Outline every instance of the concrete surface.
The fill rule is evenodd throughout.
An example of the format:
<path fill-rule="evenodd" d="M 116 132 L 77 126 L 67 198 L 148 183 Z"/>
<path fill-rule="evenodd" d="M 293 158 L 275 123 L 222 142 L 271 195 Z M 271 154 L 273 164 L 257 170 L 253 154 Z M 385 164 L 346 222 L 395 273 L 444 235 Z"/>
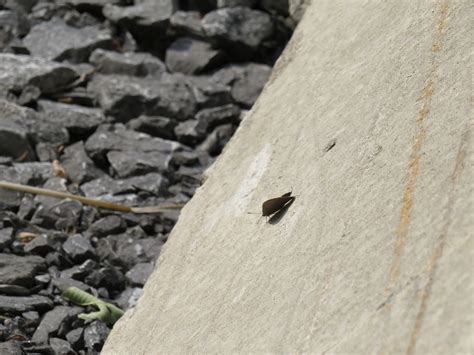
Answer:
<path fill-rule="evenodd" d="M 472 74 L 471 63 L 473 10 L 470 1 L 312 1 L 263 93 L 191 202 L 186 206 L 136 309 L 115 325 L 102 354 L 264 353 L 393 354 L 464 354 L 473 353 L 473 215 Z M 263 201 L 291 190 L 298 197 L 278 223 L 270 224 L 247 212 L 258 211 Z"/>

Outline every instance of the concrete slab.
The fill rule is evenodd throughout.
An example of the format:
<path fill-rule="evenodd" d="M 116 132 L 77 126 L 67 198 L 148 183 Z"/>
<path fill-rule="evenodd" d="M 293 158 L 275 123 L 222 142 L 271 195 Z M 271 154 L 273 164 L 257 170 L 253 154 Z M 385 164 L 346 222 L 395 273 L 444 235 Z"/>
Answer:
<path fill-rule="evenodd" d="M 463 354 L 473 352 L 473 180 L 471 39 L 473 11 L 469 1 L 313 1 L 257 102 L 191 202 L 186 206 L 137 307 L 115 325 L 102 354 L 223 353 L 302 353 L 363 354 L 372 353 Z M 259 211 L 263 201 L 291 190 L 298 197 L 282 218 L 273 225 L 248 212 Z"/>

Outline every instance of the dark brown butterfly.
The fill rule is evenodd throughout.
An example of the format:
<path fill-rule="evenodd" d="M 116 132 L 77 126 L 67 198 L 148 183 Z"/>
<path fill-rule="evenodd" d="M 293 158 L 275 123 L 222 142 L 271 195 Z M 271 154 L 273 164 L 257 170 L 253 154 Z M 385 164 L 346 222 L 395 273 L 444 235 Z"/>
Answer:
<path fill-rule="evenodd" d="M 291 203 L 295 200 L 295 196 L 291 196 L 292 192 L 288 192 L 279 197 L 270 199 L 263 202 L 262 207 L 262 216 L 269 216 L 274 214 L 281 210 L 286 206 Z"/>

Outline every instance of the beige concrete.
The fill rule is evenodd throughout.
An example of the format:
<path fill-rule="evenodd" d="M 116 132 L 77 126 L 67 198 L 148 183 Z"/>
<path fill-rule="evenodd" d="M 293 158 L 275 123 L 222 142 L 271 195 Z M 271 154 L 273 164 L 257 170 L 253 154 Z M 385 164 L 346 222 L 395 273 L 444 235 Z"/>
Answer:
<path fill-rule="evenodd" d="M 473 352 L 473 176 L 471 50 L 473 10 L 470 1 L 413 1 L 313 0 L 264 91 L 219 160 L 208 173 L 208 179 L 184 210 L 137 307 L 116 325 L 104 349 L 103 354 L 267 353 L 388 354 L 467 354 Z M 292 187 L 297 199 L 278 223 L 270 224 L 246 212 L 259 210 L 263 200 L 287 192 Z M 337 144 L 326 153 L 325 148 L 332 139 Z"/>

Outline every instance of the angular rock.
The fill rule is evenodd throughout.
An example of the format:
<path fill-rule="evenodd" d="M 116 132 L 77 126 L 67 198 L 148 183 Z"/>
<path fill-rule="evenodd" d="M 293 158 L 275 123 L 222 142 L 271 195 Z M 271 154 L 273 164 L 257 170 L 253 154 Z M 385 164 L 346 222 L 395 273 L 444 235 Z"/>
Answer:
<path fill-rule="evenodd" d="M 13 242 L 14 238 L 13 232 L 13 228 L 3 228 L 1 229 L 0 230 L 0 251 L 1 251 L 6 248 Z"/>
<path fill-rule="evenodd" d="M 77 226 L 81 217 L 83 206 L 79 201 L 66 199 L 49 206 L 39 206 L 32 219 L 32 223 L 47 228 L 59 230 L 68 230 Z"/>
<path fill-rule="evenodd" d="M 106 238 L 101 238 L 96 245 L 97 253 L 101 259 L 106 259 L 115 265 L 126 268 L 130 268 L 140 262 L 154 262 L 159 255 L 163 242 L 155 238 L 149 238 L 139 239 L 127 238 L 127 234 L 122 235 L 113 235 Z"/>
<path fill-rule="evenodd" d="M 65 170 L 70 180 L 77 184 L 81 184 L 93 180 L 105 174 L 100 169 L 95 166 L 94 162 L 90 159 L 85 150 L 83 141 L 79 141 L 67 147 L 64 151 L 64 153 L 61 158 L 61 164 Z"/>
<path fill-rule="evenodd" d="M 7 284 L 28 287 L 34 287 L 34 276 L 46 269 L 46 264 L 44 259 L 38 256 L 24 256 L 24 257 L 11 254 L 0 254 L 0 284 Z"/>
<path fill-rule="evenodd" d="M 21 286 L 0 284 L 0 294 L 12 296 L 27 296 L 30 294 L 29 289 Z"/>
<path fill-rule="evenodd" d="M 206 128 L 199 121 L 195 119 L 191 119 L 181 123 L 176 126 L 175 130 L 175 134 L 179 142 L 183 143 L 190 146 L 193 146 L 205 139 L 206 133 Z"/>
<path fill-rule="evenodd" d="M 115 267 L 111 266 L 106 266 L 96 270 L 92 271 L 85 279 L 86 283 L 96 288 L 103 287 L 110 291 L 119 291 L 123 289 L 125 285 L 126 280 L 124 274 L 120 270 Z"/>
<path fill-rule="evenodd" d="M 132 129 L 138 132 L 142 132 L 150 135 L 150 136 L 173 140 L 176 138 L 174 133 L 174 129 L 178 123 L 177 121 L 163 116 L 146 116 L 144 115 L 130 121 L 127 126 Z"/>
<path fill-rule="evenodd" d="M 33 239 L 33 240 L 29 242 L 24 245 L 24 251 L 29 254 L 39 255 L 44 257 L 45 255 L 54 250 L 52 244 L 48 239 L 46 235 L 38 235 L 38 236 Z"/>
<path fill-rule="evenodd" d="M 154 151 L 158 154 L 169 154 L 181 146 L 177 143 L 159 138 L 153 138 L 144 133 L 140 133 L 130 130 L 125 129 L 124 125 L 103 125 L 86 141 L 85 148 L 90 157 L 96 161 L 106 162 L 106 154 L 112 151 L 125 152 L 129 151 L 149 153 Z"/>
<path fill-rule="evenodd" d="M 43 118 L 45 121 L 63 128 L 67 129 L 69 133 L 78 135 L 91 134 L 98 126 L 106 121 L 106 118 L 100 109 L 87 107 L 76 105 L 60 103 L 44 100 L 40 100 L 38 103 L 38 110 L 43 113 Z"/>
<path fill-rule="evenodd" d="M 101 350 L 110 331 L 106 324 L 98 320 L 96 320 L 84 329 L 84 339 L 85 347 L 91 351 L 99 351 Z"/>
<path fill-rule="evenodd" d="M 96 262 L 90 259 L 88 259 L 85 261 L 80 265 L 73 266 L 72 268 L 61 271 L 61 277 L 74 279 L 77 280 L 81 281 L 97 266 Z"/>
<path fill-rule="evenodd" d="M 247 7 L 251 8 L 255 6 L 256 2 L 256 0 L 217 0 L 217 6 L 218 8 L 229 7 L 235 7 L 240 6 Z"/>
<path fill-rule="evenodd" d="M 66 65 L 45 60 L 41 58 L 34 58 L 29 56 L 17 55 L 2 53 L 0 56 L 0 76 L 2 79 L 0 83 L 0 97 L 4 91 L 11 91 L 19 93 L 28 85 L 37 86 L 43 94 L 49 94 L 61 91 L 80 76 L 73 68 Z"/>
<path fill-rule="evenodd" d="M 19 314 L 28 311 L 34 310 L 39 312 L 43 312 L 53 307 L 53 302 L 49 298 L 42 296 L 35 295 L 27 297 L 23 297 L 5 296 L 0 295 L 0 313 L 5 314 Z"/>
<path fill-rule="evenodd" d="M 118 216 L 114 215 L 110 215 L 102 218 L 98 220 L 92 224 L 89 230 L 92 235 L 98 237 L 103 237 L 109 235 L 123 233 L 126 229 L 126 225 L 123 219 Z"/>
<path fill-rule="evenodd" d="M 79 349 L 83 348 L 84 341 L 83 340 L 83 336 L 84 328 L 77 328 L 72 330 L 65 335 L 66 339 L 75 349 Z"/>
<path fill-rule="evenodd" d="M 38 2 L 40 0 L 5 0 L 6 4 L 5 6 L 10 9 L 22 11 L 26 13 L 29 13 L 32 9 Z"/>
<path fill-rule="evenodd" d="M 97 48 L 112 48 L 112 39 L 109 30 L 102 30 L 96 26 L 90 26 L 79 28 L 69 26 L 62 20 L 54 19 L 50 21 L 41 23 L 33 27 L 29 34 L 23 40 L 23 42 L 33 56 L 42 58 L 48 60 L 62 61 L 66 60 L 75 63 L 87 62 L 88 59 L 93 50 Z"/>
<path fill-rule="evenodd" d="M 50 177 L 42 186 L 43 188 L 52 190 L 56 191 L 69 193 L 66 183 L 68 182 L 64 178 L 56 177 Z M 41 205 L 41 209 L 46 209 L 57 204 L 62 201 L 58 200 L 58 198 L 40 195 L 36 195 L 34 199 L 36 204 Z M 53 221 L 50 222 L 53 223 Z"/>
<path fill-rule="evenodd" d="M 258 10 L 254 10 L 244 7 L 230 7 L 220 9 L 210 12 L 203 18 L 202 23 L 206 36 L 215 41 L 219 46 L 223 48 L 234 58 L 241 60 L 247 60 L 253 57 L 258 51 L 263 49 L 265 43 L 273 34 L 273 25 L 271 17 L 266 13 Z"/>
<path fill-rule="evenodd" d="M 217 49 L 213 49 L 209 43 L 187 37 L 182 37 L 174 41 L 168 48 L 166 52 L 166 64 L 169 70 L 173 72 L 181 72 L 185 74 L 198 74 L 216 67 L 223 62 L 223 52 Z"/>
<path fill-rule="evenodd" d="M 193 95 L 189 87 L 183 77 L 179 75 L 164 74 L 159 78 L 142 78 L 119 75 L 96 75 L 89 84 L 88 89 L 96 95 L 100 105 L 107 115 L 112 115 L 118 122 L 126 122 L 142 114 L 153 115 L 162 115 L 180 120 L 184 120 L 192 116 L 196 110 L 196 103 Z"/>
<path fill-rule="evenodd" d="M 87 197 L 97 197 L 101 196 L 103 197 L 115 195 L 122 195 L 133 192 L 136 193 L 138 189 L 145 191 L 158 196 L 162 193 L 167 183 L 166 179 L 161 174 L 154 173 L 143 175 L 125 179 L 120 179 L 114 180 L 107 176 L 93 180 L 81 186 L 81 188 Z"/>
<path fill-rule="evenodd" d="M 153 271 L 154 267 L 153 263 L 138 263 L 131 269 L 125 274 L 126 277 L 132 286 L 143 286 Z"/>
<path fill-rule="evenodd" d="M 236 124 L 239 122 L 240 116 L 241 111 L 239 107 L 233 104 L 223 106 L 203 109 L 196 114 L 196 118 L 200 123 L 203 128 L 207 133 L 217 126 L 229 123 Z"/>
<path fill-rule="evenodd" d="M 19 37 L 23 37 L 29 32 L 30 28 L 30 23 L 27 17 L 24 13 L 20 11 L 0 10 L 0 50 L 6 51 L 11 50 L 12 46 Z"/>
<path fill-rule="evenodd" d="M 279 14 L 285 17 L 289 15 L 289 0 L 262 0 L 260 5 L 262 8 L 270 13 L 275 14 Z"/>
<path fill-rule="evenodd" d="M 29 128 L 37 117 L 34 111 L 16 105 L 7 101 L 0 99 L 0 111 L 2 114 L 2 118 L 0 121 L 0 156 L 6 156 L 25 161 L 34 159 L 35 157 L 34 151 L 31 143 L 28 137 L 29 132 Z"/>
<path fill-rule="evenodd" d="M 260 94 L 271 73 L 272 68 L 267 65 L 254 63 L 245 63 L 247 64 L 229 65 L 212 74 L 212 80 L 221 84 L 232 86 L 232 96 L 236 102 L 248 108 L 250 108 L 256 100 Z"/>
<path fill-rule="evenodd" d="M 103 13 L 108 19 L 121 25 L 128 29 L 140 47 L 156 52 L 161 52 L 166 45 L 166 32 L 171 15 L 177 10 L 178 4 L 177 0 L 142 0 L 136 3 L 132 6 L 122 7 L 110 5 L 104 6 Z"/>
<path fill-rule="evenodd" d="M 200 38 L 203 38 L 205 34 L 201 22 L 201 16 L 199 12 L 189 11 L 177 11 L 170 17 L 170 23 L 172 30 L 176 33 L 180 35 L 188 35 Z"/>
<path fill-rule="evenodd" d="M 53 336 L 64 336 L 67 332 L 71 323 L 75 318 L 81 311 L 81 309 L 77 307 L 58 306 L 53 309 L 45 314 L 34 334 L 33 333 L 32 341 L 38 342 L 47 343 L 49 338 Z"/>
<path fill-rule="evenodd" d="M 15 340 L 14 340 L 10 340 L 5 342 L 0 342 L 0 354 L 9 355 L 24 355 L 21 344 L 23 342 Z"/>
<path fill-rule="evenodd" d="M 121 309 L 126 310 L 135 307 L 139 299 L 143 293 L 143 289 L 141 288 L 133 287 L 135 288 L 128 288 L 119 295 L 119 297 L 115 300 L 117 304 Z"/>
<path fill-rule="evenodd" d="M 95 251 L 88 239 L 78 234 L 76 234 L 69 237 L 63 245 L 62 247 L 65 252 L 69 257 L 76 262 L 82 262 L 87 259 L 94 257 Z"/>
<path fill-rule="evenodd" d="M 231 91 L 231 86 L 226 83 L 224 84 L 221 83 L 209 76 L 195 76 L 187 78 L 191 86 L 193 94 L 199 107 L 204 108 L 220 106 L 233 102 Z"/>
<path fill-rule="evenodd" d="M 199 146 L 198 149 L 205 151 L 211 156 L 215 156 L 219 155 L 224 147 L 233 135 L 235 131 L 235 127 L 231 124 L 226 124 L 217 127 Z"/>
<path fill-rule="evenodd" d="M 52 338 L 48 341 L 55 354 L 68 355 L 73 355 L 78 354 L 73 349 L 70 343 L 62 339 L 56 338 Z"/>
<path fill-rule="evenodd" d="M 154 152 L 144 152 L 127 150 L 129 151 L 112 151 L 107 154 L 107 158 L 111 166 L 118 177 L 122 178 L 146 174 L 152 172 L 163 172 L 167 170 L 170 159 L 170 155 L 169 154 Z"/>
<path fill-rule="evenodd" d="M 97 72 L 104 74 L 116 74 L 136 76 L 142 77 L 150 75 L 159 76 L 166 71 L 166 66 L 161 60 L 148 53 L 134 53 L 132 52 L 120 53 L 98 49 L 91 54 L 90 62 L 95 64 Z"/>
<path fill-rule="evenodd" d="M 116 5 L 122 5 L 126 4 L 127 0 L 62 0 L 63 3 L 69 4 L 77 8 L 78 10 L 83 11 L 90 11 L 95 13 L 96 12 L 100 10 L 105 6 L 109 4 Z"/>

